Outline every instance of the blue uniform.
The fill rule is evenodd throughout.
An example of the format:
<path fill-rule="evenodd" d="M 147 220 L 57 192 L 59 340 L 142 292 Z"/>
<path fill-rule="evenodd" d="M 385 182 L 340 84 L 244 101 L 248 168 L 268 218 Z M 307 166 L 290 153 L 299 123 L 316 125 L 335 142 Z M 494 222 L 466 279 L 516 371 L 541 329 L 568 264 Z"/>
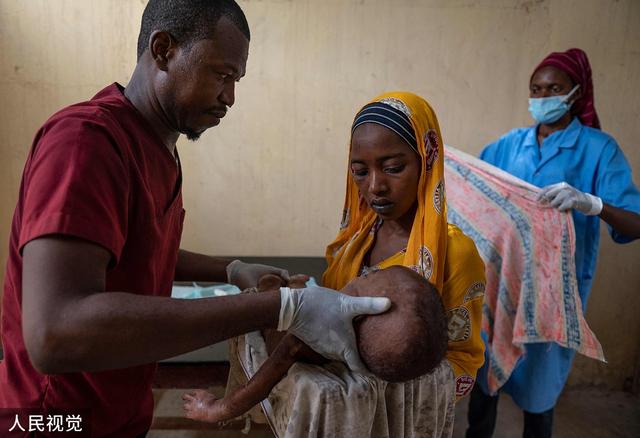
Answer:
<path fill-rule="evenodd" d="M 541 187 L 564 181 L 581 191 L 600 197 L 604 203 L 640 214 L 640 193 L 632 180 L 632 171 L 616 141 L 609 135 L 599 130 L 582 125 L 577 117 L 563 130 L 555 132 L 545 138 L 540 148 L 537 142 L 537 126 L 514 129 L 494 143 L 488 145 L 481 153 L 480 158 L 532 184 Z M 534 413 L 543 412 L 553 407 L 566 381 L 573 359 L 574 351 L 552 343 L 526 344 L 526 353 L 519 361 L 510 378 L 501 390 L 510 394 L 519 407 L 526 411 Z M 575 258 L 578 287 L 584 311 L 591 288 L 598 252 L 600 217 L 588 216 L 573 210 L 576 240 L 576 251 Z M 609 231 L 614 241 L 622 244 L 634 240 L 618 233 L 609 226 Z M 486 366 L 478 372 L 478 383 L 487 395 Z"/>

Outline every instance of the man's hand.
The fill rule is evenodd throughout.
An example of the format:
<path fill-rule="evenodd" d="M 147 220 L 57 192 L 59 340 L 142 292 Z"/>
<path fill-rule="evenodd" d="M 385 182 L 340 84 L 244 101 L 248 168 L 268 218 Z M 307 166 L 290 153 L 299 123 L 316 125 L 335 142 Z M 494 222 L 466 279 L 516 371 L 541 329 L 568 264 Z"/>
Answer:
<path fill-rule="evenodd" d="M 266 265 L 245 263 L 239 260 L 235 260 L 227 265 L 226 269 L 228 282 L 237 286 L 241 289 L 245 289 L 257 286 L 261 277 L 268 274 L 274 274 L 287 281 L 289 280 L 289 274 L 287 270 Z"/>
<path fill-rule="evenodd" d="M 599 215 L 603 208 L 603 202 L 599 197 L 586 193 L 580 191 L 565 182 L 550 185 L 543 188 L 538 197 L 538 201 L 549 206 L 556 208 L 561 211 L 566 211 L 570 209 L 574 209 L 586 215 Z"/>
<path fill-rule="evenodd" d="M 371 297 L 352 297 L 327 288 L 315 286 L 299 289 L 281 288 L 281 307 L 278 327 L 279 331 L 287 330 L 317 352 L 328 358 L 345 362 L 352 370 L 364 373 L 368 372 L 359 356 L 353 324 L 353 319 L 357 316 L 363 314 L 377 314 L 388 310 L 391 305 L 389 298 Z"/>

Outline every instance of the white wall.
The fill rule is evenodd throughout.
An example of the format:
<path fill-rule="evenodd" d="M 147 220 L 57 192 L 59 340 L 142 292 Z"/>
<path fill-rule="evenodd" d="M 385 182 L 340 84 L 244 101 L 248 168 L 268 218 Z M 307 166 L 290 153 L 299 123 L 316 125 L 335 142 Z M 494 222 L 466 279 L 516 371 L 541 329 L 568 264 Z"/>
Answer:
<path fill-rule="evenodd" d="M 184 191 L 187 216 L 183 238 L 184 248 L 218 254 L 320 256 L 336 232 L 343 201 L 349 128 L 356 110 L 378 93 L 394 89 L 411 90 L 429 99 L 438 114 L 445 142 L 472 153 L 513 127 L 531 123 L 526 110 L 527 86 L 532 67 L 549 52 L 577 46 L 588 52 L 594 72 L 596 104 L 604 128 L 620 142 L 636 174 L 640 169 L 640 152 L 636 146 L 640 135 L 640 2 L 633 0 L 492 0 L 294 0 L 241 0 L 253 32 L 247 75 L 238 86 L 236 104 L 220 126 L 206 133 L 198 143 L 179 142 L 185 175 Z M 136 41 L 144 0 L 0 0 L 0 153 L 0 261 L 4 266 L 9 228 L 24 160 L 35 131 L 52 112 L 64 105 L 88 98 L 113 80 L 126 84 L 135 63 Z M 634 311 L 640 306 L 640 245 L 614 246 L 606 237 L 587 317 L 605 347 L 609 365 L 579 360 L 572 376 L 573 383 L 604 383 L 618 388 L 632 372 L 640 347 L 640 323 Z"/>

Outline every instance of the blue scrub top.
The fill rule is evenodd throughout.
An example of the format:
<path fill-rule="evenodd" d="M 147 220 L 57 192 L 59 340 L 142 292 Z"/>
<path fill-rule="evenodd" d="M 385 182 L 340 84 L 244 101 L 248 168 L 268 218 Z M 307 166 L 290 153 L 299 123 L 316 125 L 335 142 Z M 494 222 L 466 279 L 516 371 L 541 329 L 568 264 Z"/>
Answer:
<path fill-rule="evenodd" d="M 604 203 L 640 214 L 640 193 L 633 182 L 631 169 L 621 149 L 611 136 L 599 130 L 582 125 L 577 117 L 563 130 L 554 132 L 543 140 L 542 146 L 538 147 L 536 126 L 514 129 L 494 143 L 487 145 L 481 153 L 480 158 L 532 184 L 541 187 L 564 181 L 581 191 L 596 195 L 602 199 Z M 516 403 L 524 410 L 536 413 L 543 412 L 553 407 L 566 381 L 573 358 L 574 350 L 564 348 L 554 343 L 538 343 L 525 345 L 526 352 L 517 365 L 508 382 L 501 389 L 510 394 Z M 598 254 L 600 218 L 596 216 L 587 216 L 573 209 L 572 213 L 576 237 L 576 249 L 575 258 L 578 287 L 584 311 L 591 288 Z M 614 241 L 622 244 L 634 240 L 618 233 L 609 226 L 609 231 Z M 488 393 L 486 382 L 486 365 L 478 373 L 478 382 L 483 390 Z"/>

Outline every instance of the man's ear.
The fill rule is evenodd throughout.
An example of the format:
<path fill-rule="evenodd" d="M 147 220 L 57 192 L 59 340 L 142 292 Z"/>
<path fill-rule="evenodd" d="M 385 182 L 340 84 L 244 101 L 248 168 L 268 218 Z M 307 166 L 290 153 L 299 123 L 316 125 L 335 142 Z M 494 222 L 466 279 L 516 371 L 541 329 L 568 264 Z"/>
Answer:
<path fill-rule="evenodd" d="M 155 31 L 150 35 L 149 44 L 149 52 L 153 60 L 158 68 L 163 71 L 166 71 L 168 67 L 168 60 L 173 56 L 174 56 L 177 45 L 175 41 L 168 32 L 162 31 Z"/>

